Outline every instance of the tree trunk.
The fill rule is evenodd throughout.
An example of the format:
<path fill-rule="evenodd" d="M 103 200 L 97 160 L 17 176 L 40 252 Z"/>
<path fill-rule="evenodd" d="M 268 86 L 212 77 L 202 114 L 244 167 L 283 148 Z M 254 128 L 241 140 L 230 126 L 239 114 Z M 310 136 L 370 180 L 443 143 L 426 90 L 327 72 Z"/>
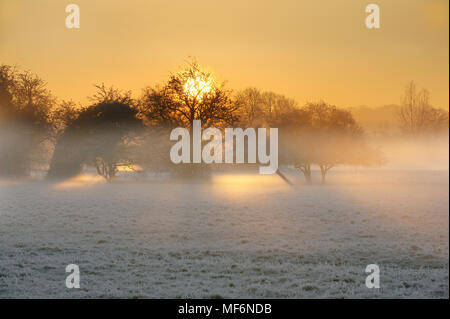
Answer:
<path fill-rule="evenodd" d="M 279 175 L 288 185 L 293 186 L 293 183 L 278 169 L 277 171 L 277 175 Z"/>
<path fill-rule="evenodd" d="M 307 184 L 310 185 L 312 185 L 312 181 L 311 172 L 304 172 L 305 179 Z"/>
<path fill-rule="evenodd" d="M 326 184 L 326 175 L 327 171 L 326 170 L 321 167 L 323 166 L 319 167 L 321 168 L 322 182 L 322 184 Z"/>
<path fill-rule="evenodd" d="M 305 179 L 306 183 L 309 185 L 313 184 L 312 183 L 311 171 L 311 167 L 310 164 L 301 164 L 303 165 L 298 165 L 297 168 L 301 170 L 303 172 Z"/>
<path fill-rule="evenodd" d="M 325 165 L 321 164 L 319 165 L 320 167 L 322 178 L 322 184 L 326 184 L 326 175 L 329 170 L 334 166 L 332 165 Z"/>
<path fill-rule="evenodd" d="M 115 178 L 116 174 L 116 169 L 115 164 L 111 163 L 108 163 L 108 181 L 110 181 Z"/>
<path fill-rule="evenodd" d="M 96 162 L 96 169 L 98 174 L 103 177 L 109 182 L 110 181 L 115 177 L 116 173 L 116 168 L 115 164 L 108 162 L 106 162 L 102 159 L 97 157 Z"/>

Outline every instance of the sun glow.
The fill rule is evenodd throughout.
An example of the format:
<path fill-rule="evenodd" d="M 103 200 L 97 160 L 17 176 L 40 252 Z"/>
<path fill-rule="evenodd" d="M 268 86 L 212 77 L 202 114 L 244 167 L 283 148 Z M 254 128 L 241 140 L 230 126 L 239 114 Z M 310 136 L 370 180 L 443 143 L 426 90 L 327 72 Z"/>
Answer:
<path fill-rule="evenodd" d="M 104 184 L 107 182 L 106 181 L 103 177 L 95 175 L 85 174 L 81 174 L 64 181 L 57 184 L 54 186 L 58 189 L 73 188 L 80 188 L 88 186 L 92 186 L 100 184 Z"/>
<path fill-rule="evenodd" d="M 184 90 L 190 97 L 195 98 L 199 100 L 201 100 L 205 94 L 210 93 L 212 90 L 212 83 L 211 79 L 205 79 L 199 76 L 198 76 L 194 78 L 189 78 L 186 82 L 184 86 Z"/>
<path fill-rule="evenodd" d="M 229 174 L 225 173 L 221 174 L 213 175 L 211 181 L 212 181 L 211 188 L 212 191 L 215 196 L 228 200 L 238 200 L 236 199 L 248 200 L 250 194 L 265 194 L 284 193 L 291 192 L 292 188 L 288 185 L 276 174 L 270 175 L 261 175 L 257 173 L 231 173 Z"/>

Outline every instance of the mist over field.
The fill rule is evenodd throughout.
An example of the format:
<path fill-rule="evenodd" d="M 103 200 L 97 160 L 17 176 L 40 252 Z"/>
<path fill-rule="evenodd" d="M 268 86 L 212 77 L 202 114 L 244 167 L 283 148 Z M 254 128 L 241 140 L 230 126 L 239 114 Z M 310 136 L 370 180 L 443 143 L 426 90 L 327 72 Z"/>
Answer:
<path fill-rule="evenodd" d="M 374 142 L 385 155 L 387 159 L 386 168 L 390 168 L 402 170 L 419 170 L 448 171 L 449 167 L 449 140 L 448 136 L 434 136 L 417 140 L 413 140 L 405 138 L 394 138 L 376 139 Z"/>

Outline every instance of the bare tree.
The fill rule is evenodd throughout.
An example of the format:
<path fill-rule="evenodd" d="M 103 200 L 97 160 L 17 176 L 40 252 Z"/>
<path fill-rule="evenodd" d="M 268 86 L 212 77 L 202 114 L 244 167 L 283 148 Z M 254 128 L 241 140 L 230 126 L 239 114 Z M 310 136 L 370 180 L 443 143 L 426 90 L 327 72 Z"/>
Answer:
<path fill-rule="evenodd" d="M 266 122 L 269 127 L 273 123 L 278 121 L 283 115 L 292 111 L 298 108 L 297 104 L 294 99 L 290 99 L 282 95 L 271 92 L 264 92 L 262 95 L 262 100 L 264 117 Z"/>
<path fill-rule="evenodd" d="M 425 127 L 427 123 L 427 117 L 429 110 L 431 107 L 429 103 L 429 92 L 425 89 L 418 91 L 414 82 L 412 81 L 406 86 L 404 94 L 402 98 L 402 105 L 399 114 L 401 123 L 403 130 L 413 135 L 415 135 L 422 131 Z"/>
<path fill-rule="evenodd" d="M 245 120 L 244 126 L 249 127 L 254 127 L 255 121 L 257 119 L 263 115 L 263 105 L 264 101 L 261 93 L 258 89 L 254 88 L 246 88 L 236 94 L 236 102 L 240 109 L 243 114 L 243 120 Z"/>
<path fill-rule="evenodd" d="M 142 99 L 141 112 L 149 118 L 159 118 L 165 121 L 169 120 L 185 127 L 191 127 L 194 120 L 201 120 L 203 125 L 207 127 L 211 126 L 220 127 L 234 124 L 237 120 L 237 112 L 238 106 L 233 103 L 231 97 L 231 92 L 225 88 L 225 83 L 217 83 L 211 73 L 203 70 L 195 60 L 190 60 L 183 69 L 176 73 L 170 75 L 168 82 L 162 88 L 156 89 L 146 89 Z"/>
<path fill-rule="evenodd" d="M 225 88 L 225 83 L 218 83 L 210 72 L 206 71 L 194 60 L 190 60 L 179 72 L 170 75 L 168 82 L 165 85 L 154 88 L 149 88 L 145 89 L 139 103 L 139 109 L 145 121 L 150 124 L 155 132 L 159 132 L 162 127 L 167 129 L 176 126 L 188 128 L 191 132 L 190 136 L 193 140 L 192 127 L 193 120 L 200 120 L 203 127 L 211 127 L 222 128 L 234 125 L 238 120 L 238 110 L 239 106 L 231 99 L 231 91 Z M 207 170 L 205 166 L 196 164 L 184 165 L 182 169 L 176 170 L 182 174 L 186 174 L 189 176 L 201 176 Z"/>
<path fill-rule="evenodd" d="M 309 161 L 300 161 L 296 163 L 295 162 L 294 167 L 299 170 L 303 173 L 307 184 L 312 184 L 311 163 L 310 165 Z"/>
<path fill-rule="evenodd" d="M 399 117 L 402 130 L 408 135 L 417 136 L 424 133 L 437 133 L 445 131 L 448 131 L 448 112 L 432 107 L 430 100 L 430 95 L 427 89 L 418 90 L 414 82 L 412 80 L 405 89 L 404 95 L 402 97 L 402 102 L 399 113 Z"/>

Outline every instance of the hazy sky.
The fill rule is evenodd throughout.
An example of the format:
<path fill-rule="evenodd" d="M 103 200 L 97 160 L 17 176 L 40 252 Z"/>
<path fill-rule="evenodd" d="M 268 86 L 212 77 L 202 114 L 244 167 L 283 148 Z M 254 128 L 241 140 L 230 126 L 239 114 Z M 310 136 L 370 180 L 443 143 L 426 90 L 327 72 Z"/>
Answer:
<path fill-rule="evenodd" d="M 0 0 L 0 63 L 15 64 L 39 74 L 58 97 L 84 102 L 86 97 L 94 92 L 93 83 L 102 83 L 133 91 L 136 96 L 143 87 L 165 81 L 169 72 L 176 71 L 188 56 L 194 56 L 234 89 L 254 86 L 264 90 L 271 90 L 297 99 L 299 103 L 321 99 L 339 106 L 378 105 L 397 103 L 407 82 L 414 79 L 419 86 L 429 88 L 433 105 L 449 108 L 449 53 L 448 0 L 387 0 L 381 1 L 339 0 L 74 0 Z M 365 26 L 365 6 L 371 3 L 378 3 L 381 10 L 381 28 L 368 30 Z M 65 25 L 65 6 L 71 3 L 79 4 L 81 12 L 81 29 L 67 29 Z"/>

